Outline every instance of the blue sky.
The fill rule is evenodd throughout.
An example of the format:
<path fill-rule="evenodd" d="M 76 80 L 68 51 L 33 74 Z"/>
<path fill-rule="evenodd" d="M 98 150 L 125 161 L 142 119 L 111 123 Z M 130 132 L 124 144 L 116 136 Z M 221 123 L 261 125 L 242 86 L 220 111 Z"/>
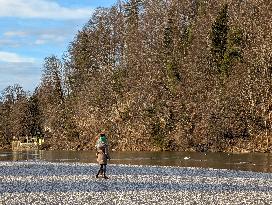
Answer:
<path fill-rule="evenodd" d="M 42 69 L 43 59 L 48 56 L 53 55 L 61 56 L 66 51 L 69 44 L 73 39 L 78 30 L 87 22 L 95 8 L 100 7 L 109 7 L 114 4 L 117 0 L 0 0 L 0 87 L 0 92 L 9 85 L 19 84 L 26 90 L 33 91 L 35 87 L 39 84 Z"/>

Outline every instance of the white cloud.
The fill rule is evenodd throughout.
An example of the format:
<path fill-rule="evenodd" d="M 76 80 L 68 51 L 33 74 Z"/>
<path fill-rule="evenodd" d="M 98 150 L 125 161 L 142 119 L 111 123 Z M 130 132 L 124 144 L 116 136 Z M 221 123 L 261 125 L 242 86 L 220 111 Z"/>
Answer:
<path fill-rule="evenodd" d="M 57 3 L 52 1 L 44 0 L 0 0 L 0 17 L 11 17 L 30 18 L 53 19 L 59 19 L 63 20 L 68 19 L 82 19 L 89 18 L 91 14 L 92 10 L 91 8 L 73 8 L 63 7 Z"/>
<path fill-rule="evenodd" d="M 42 39 L 38 39 L 33 43 L 36 45 L 42 45 L 47 43 L 46 40 Z"/>
<path fill-rule="evenodd" d="M 3 34 L 4 38 L 0 40 L 0 46 L 7 46 L 16 47 L 30 45 L 42 45 L 50 43 L 50 44 L 61 43 L 65 42 L 71 33 L 71 28 L 68 28 L 64 27 L 60 29 L 43 29 L 37 30 L 29 29 L 21 30 L 7 31 Z"/>
<path fill-rule="evenodd" d="M 49 43 L 56 43 L 60 42 L 60 43 L 64 42 L 66 38 L 64 36 L 53 34 L 42 34 L 35 40 L 34 44 L 37 45 L 41 45 Z"/>
<path fill-rule="evenodd" d="M 27 33 L 22 31 L 7 31 L 9 32 L 6 32 L 2 35 L 9 37 L 14 37 L 12 36 L 19 37 L 23 37 L 27 35 Z"/>
<path fill-rule="evenodd" d="M 21 44 L 16 41 L 9 39 L 0 39 L 0 47 L 11 47 L 15 48 L 21 46 L 19 45 Z"/>
<path fill-rule="evenodd" d="M 61 35 L 53 34 L 43 34 L 39 37 L 41 37 L 41 39 L 48 40 L 60 41 L 64 41 L 65 38 Z"/>
<path fill-rule="evenodd" d="M 41 66 L 39 62 L 32 63 L 26 62 L 28 63 L 22 62 L 24 63 L 12 62 L 0 62 L 0 71 L 1 75 L 0 82 L 0 91 L 7 87 L 7 86 L 17 84 L 21 85 L 25 90 L 28 90 L 33 91 L 35 87 L 39 84 L 40 80 L 41 72 Z"/>
<path fill-rule="evenodd" d="M 15 53 L 7 52 L 0 51 L 0 62 L 4 62 L 19 63 L 24 62 L 29 63 L 27 62 L 31 63 L 35 62 L 34 58 L 31 58 L 20 56 L 19 55 Z"/>

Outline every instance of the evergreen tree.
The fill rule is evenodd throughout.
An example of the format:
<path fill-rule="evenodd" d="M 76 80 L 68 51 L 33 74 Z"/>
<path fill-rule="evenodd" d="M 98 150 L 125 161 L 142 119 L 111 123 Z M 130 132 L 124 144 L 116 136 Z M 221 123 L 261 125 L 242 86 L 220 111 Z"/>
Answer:
<path fill-rule="evenodd" d="M 174 89 L 176 82 L 180 80 L 180 75 L 178 71 L 176 59 L 174 52 L 174 37 L 175 39 L 174 32 L 174 28 L 175 30 L 173 18 L 169 17 L 167 21 L 166 28 L 165 26 L 164 33 L 164 45 L 165 65 L 166 73 L 168 88 L 169 86 L 170 90 L 174 91 Z"/>
<path fill-rule="evenodd" d="M 228 13 L 228 6 L 229 5 L 225 4 L 212 26 L 211 38 L 212 42 L 211 46 L 212 62 L 216 68 L 219 74 L 224 78 L 229 76 L 231 67 L 236 59 L 242 59 L 242 51 L 241 46 L 243 42 L 243 32 L 239 29 L 231 29 L 228 24 L 229 20 Z"/>
<path fill-rule="evenodd" d="M 211 47 L 212 63 L 220 74 L 227 74 L 227 68 L 223 66 L 224 58 L 225 54 L 226 54 L 228 38 L 229 27 L 228 22 L 229 22 L 228 11 L 228 6 L 229 5 L 225 4 L 222 9 L 219 13 L 213 25 L 212 24 L 211 39 Z"/>
<path fill-rule="evenodd" d="M 29 130 L 32 136 L 36 136 L 40 134 L 43 134 L 42 123 L 42 116 L 40 108 L 39 101 L 37 94 L 38 93 L 34 93 L 29 99 L 28 101 L 29 119 L 28 117 Z"/>

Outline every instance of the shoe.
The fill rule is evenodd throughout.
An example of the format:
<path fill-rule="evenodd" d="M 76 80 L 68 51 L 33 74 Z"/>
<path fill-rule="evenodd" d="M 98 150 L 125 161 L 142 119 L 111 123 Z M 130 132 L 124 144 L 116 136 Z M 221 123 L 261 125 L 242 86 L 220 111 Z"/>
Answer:
<path fill-rule="evenodd" d="M 104 175 L 104 179 L 108 179 L 110 178 Z"/>
<path fill-rule="evenodd" d="M 99 175 L 97 173 L 96 177 L 97 179 Z"/>

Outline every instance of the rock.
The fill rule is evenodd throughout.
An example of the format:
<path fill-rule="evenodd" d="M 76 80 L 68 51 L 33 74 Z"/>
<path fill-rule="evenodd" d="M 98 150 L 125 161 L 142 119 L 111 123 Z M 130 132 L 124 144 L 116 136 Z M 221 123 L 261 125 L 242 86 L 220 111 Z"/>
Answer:
<path fill-rule="evenodd" d="M 37 161 L 22 161 L 18 162 L 0 162 L 0 204 L 7 204 L 11 205 L 20 204 L 242 204 L 271 204 L 272 200 L 272 173 L 265 173 L 197 168 L 168 167 L 152 166 L 120 165 L 111 164 L 107 166 L 110 179 L 95 178 L 98 168 L 98 164 L 76 163 L 53 163 Z"/>

